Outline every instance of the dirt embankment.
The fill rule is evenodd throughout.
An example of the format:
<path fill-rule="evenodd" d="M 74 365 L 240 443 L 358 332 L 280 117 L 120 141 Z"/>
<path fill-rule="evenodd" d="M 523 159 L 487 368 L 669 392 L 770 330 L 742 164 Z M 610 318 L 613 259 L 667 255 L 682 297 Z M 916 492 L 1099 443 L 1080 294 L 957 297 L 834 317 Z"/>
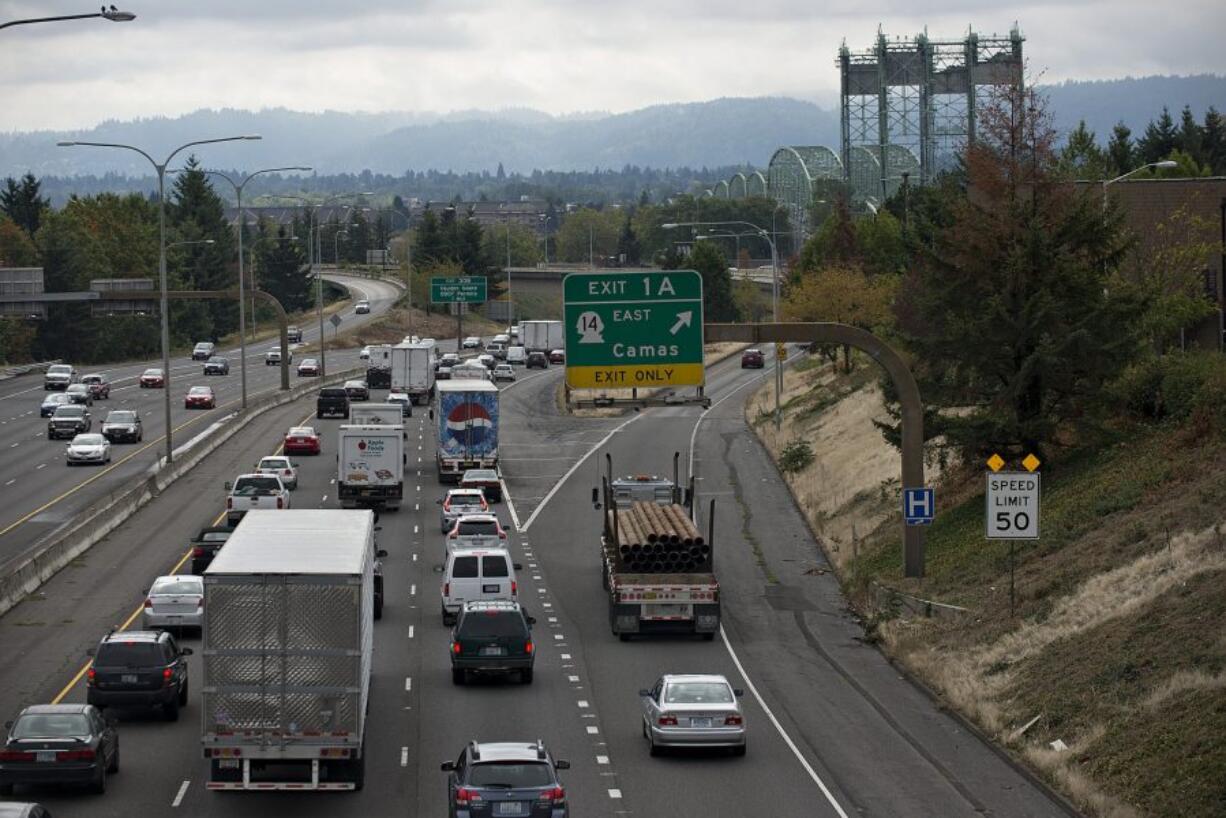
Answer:
<path fill-rule="evenodd" d="M 747 405 L 747 418 L 778 462 L 798 463 L 797 444 L 807 441 L 813 461 L 784 476 L 854 602 L 871 622 L 869 634 L 955 709 L 1092 816 L 1226 816 L 1226 480 L 1226 444 L 1174 428 L 1129 428 L 1112 447 L 1066 455 L 1043 467 L 1042 540 L 1014 544 L 1014 608 L 1010 608 L 1010 546 L 984 539 L 983 472 L 977 463 L 941 472 L 929 461 L 927 481 L 937 489 L 938 517 L 926 536 L 926 576 L 921 582 L 901 577 L 897 455 L 870 421 L 886 419 L 873 368 L 846 376 L 807 361 L 787 376 L 782 428 L 773 427 L 773 383 L 763 384 Z M 964 613 L 925 619 L 886 601 L 881 586 L 964 608 Z"/>

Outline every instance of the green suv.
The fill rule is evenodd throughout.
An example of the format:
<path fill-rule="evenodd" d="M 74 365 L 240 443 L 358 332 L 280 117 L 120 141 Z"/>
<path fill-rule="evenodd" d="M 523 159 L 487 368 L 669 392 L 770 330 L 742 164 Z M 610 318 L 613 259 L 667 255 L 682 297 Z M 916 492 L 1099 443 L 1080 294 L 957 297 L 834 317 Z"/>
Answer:
<path fill-rule="evenodd" d="M 536 622 L 517 602 L 498 600 L 468 602 L 462 607 L 452 633 L 451 648 L 451 661 L 453 682 L 458 685 L 465 684 L 468 673 L 493 674 L 518 673 L 521 683 L 532 683 L 535 648 L 531 636 L 531 626 Z"/>

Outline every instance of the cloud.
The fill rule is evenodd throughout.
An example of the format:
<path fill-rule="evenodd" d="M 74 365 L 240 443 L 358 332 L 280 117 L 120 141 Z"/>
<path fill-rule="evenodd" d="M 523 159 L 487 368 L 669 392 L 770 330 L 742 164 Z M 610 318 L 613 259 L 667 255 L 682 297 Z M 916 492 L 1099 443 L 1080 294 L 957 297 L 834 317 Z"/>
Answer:
<path fill-rule="evenodd" d="M 980 0 L 947 0 L 916 5 L 913 0 L 885 0 L 868 11 L 856 4 L 816 4 L 808 0 L 520 0 L 371 0 L 358 4 L 280 0 L 125 0 L 121 7 L 138 14 L 136 22 L 118 24 L 95 20 L 14 27 L 0 33 L 0 130 L 86 127 L 104 120 L 181 114 L 204 107 L 284 107 L 300 110 L 450 110 L 474 108 L 532 107 L 556 113 L 589 110 L 622 111 L 661 102 L 782 94 L 831 104 L 838 97 L 837 50 L 844 40 L 855 50 L 871 47 L 880 26 L 888 36 L 910 39 L 926 28 L 933 37 L 959 37 L 972 22 L 981 33 L 1006 33 L 1016 19 L 1024 30 L 1031 69 L 1045 81 L 1222 70 L 1217 33 L 1226 28 L 1226 10 L 1219 0 L 1186 0 L 1175 14 L 1161 14 L 1139 0 L 1075 0 L 1056 4 L 1031 0 L 1001 16 L 998 5 Z M 0 20 L 80 11 L 80 1 L 0 2 Z"/>

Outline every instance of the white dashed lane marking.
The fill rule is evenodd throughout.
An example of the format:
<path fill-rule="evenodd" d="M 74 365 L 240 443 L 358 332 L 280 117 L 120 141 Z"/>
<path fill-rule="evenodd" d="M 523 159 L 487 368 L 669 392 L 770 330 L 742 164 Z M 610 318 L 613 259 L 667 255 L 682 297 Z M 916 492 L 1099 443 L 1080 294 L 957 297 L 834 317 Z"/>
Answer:
<path fill-rule="evenodd" d="M 184 780 L 181 785 L 172 803 L 172 807 L 176 808 L 180 806 L 187 791 L 190 784 L 190 780 Z"/>
<path fill-rule="evenodd" d="M 408 761 L 408 747 L 402 747 L 400 757 L 400 767 L 407 767 Z"/>

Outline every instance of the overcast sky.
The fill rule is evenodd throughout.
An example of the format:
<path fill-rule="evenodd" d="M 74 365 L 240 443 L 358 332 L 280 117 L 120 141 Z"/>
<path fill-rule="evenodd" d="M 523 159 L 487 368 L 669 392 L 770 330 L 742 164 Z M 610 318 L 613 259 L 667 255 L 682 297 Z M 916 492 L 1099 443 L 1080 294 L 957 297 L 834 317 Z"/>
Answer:
<path fill-rule="evenodd" d="M 0 131 L 89 127 L 103 120 L 178 115 L 202 108 L 286 107 L 297 110 L 432 111 L 529 107 L 553 113 L 630 110 L 655 103 L 699 101 L 724 96 L 788 95 L 833 106 L 837 101 L 836 51 L 844 37 L 854 50 L 870 46 L 880 23 L 888 36 L 911 37 L 926 25 L 932 37 L 958 37 L 972 24 L 981 34 L 1006 33 L 1016 19 L 1025 37 L 1031 71 L 1043 81 L 1226 71 L 1226 0 L 1186 0 L 1167 6 L 1134 0 L 1025 0 L 1005 11 L 994 0 L 887 0 L 833 4 L 803 0 L 363 0 L 345 3 L 303 0 L 123 0 L 119 8 L 139 15 L 129 24 L 90 20 L 18 26 L 0 30 Z M 97 10 L 90 0 L 0 1 L 0 21 Z"/>

